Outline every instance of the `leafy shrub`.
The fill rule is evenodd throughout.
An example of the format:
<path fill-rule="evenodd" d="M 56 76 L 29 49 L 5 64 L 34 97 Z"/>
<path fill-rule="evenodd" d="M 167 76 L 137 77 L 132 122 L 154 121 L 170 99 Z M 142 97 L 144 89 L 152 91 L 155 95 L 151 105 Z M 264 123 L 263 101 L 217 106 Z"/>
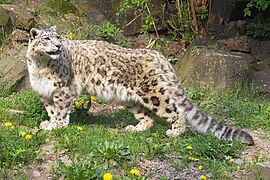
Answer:
<path fill-rule="evenodd" d="M 244 10 L 244 16 L 251 16 L 252 12 L 251 11 L 253 7 L 254 7 L 260 11 L 264 11 L 269 7 L 270 3 L 270 1 L 268 0 L 249 0 L 251 1 L 247 4 L 245 9 Z"/>
<path fill-rule="evenodd" d="M 264 24 L 252 22 L 248 24 L 247 25 L 245 30 L 245 34 L 248 36 L 252 37 L 256 39 L 263 40 L 270 39 L 270 23 L 266 23 Z"/>

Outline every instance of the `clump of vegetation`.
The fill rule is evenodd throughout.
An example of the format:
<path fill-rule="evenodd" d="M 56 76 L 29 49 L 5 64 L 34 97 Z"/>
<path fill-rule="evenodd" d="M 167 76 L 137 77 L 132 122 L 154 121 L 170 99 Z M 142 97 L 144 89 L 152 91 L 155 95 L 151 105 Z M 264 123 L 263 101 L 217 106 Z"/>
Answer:
<path fill-rule="evenodd" d="M 194 9 L 194 4 L 186 0 L 181 1 L 175 0 L 161 5 L 164 16 L 163 22 L 163 26 L 165 26 L 172 37 L 172 40 L 181 39 L 186 46 L 192 43 L 196 37 L 197 33 L 199 32 L 200 28 L 205 28 L 198 21 L 204 22 L 207 18 L 208 14 L 208 9 L 206 4 L 202 4 L 197 13 Z M 151 9 L 153 5 L 149 0 L 142 0 L 144 1 L 136 0 L 123 0 L 118 9 L 116 14 L 118 22 L 122 15 L 128 11 L 133 10 L 135 18 L 129 23 L 131 23 L 138 18 L 142 18 L 144 23 L 141 26 L 140 32 L 143 34 L 147 34 L 150 30 L 154 29 L 155 33 L 156 33 L 157 39 L 160 39 L 158 28 L 156 24 L 157 19 L 154 18 Z M 164 9 L 169 9 L 169 11 Z"/>
<path fill-rule="evenodd" d="M 269 27 L 270 23 L 254 22 L 249 22 L 246 26 L 245 30 L 245 34 L 256 39 L 263 40 L 269 39 L 270 37 L 270 29 Z M 244 16 L 251 16 L 252 14 L 252 10 L 256 9 L 259 11 L 264 11 L 269 7 L 270 3 L 270 1 L 268 0 L 250 0 L 249 4 L 248 2 L 245 9 L 244 10 Z"/>
<path fill-rule="evenodd" d="M 265 40 L 270 39 L 270 23 L 263 23 L 251 22 L 247 24 L 245 29 L 245 33 L 246 35 L 256 39 L 263 40 Z"/>
<path fill-rule="evenodd" d="M 252 10 L 254 7 L 258 10 L 260 11 L 264 11 L 269 7 L 270 3 L 270 1 L 268 0 L 249 0 L 251 1 L 247 4 L 245 9 L 244 10 L 244 16 L 251 16 L 252 14 Z"/>
<path fill-rule="evenodd" d="M 115 25 L 109 22 L 104 22 L 100 25 L 86 25 L 80 32 L 76 33 L 76 30 L 71 31 L 67 34 L 63 36 L 71 40 L 90 39 L 95 37 L 99 37 L 107 41 L 113 42 L 124 47 L 129 47 L 131 43 L 130 42 L 128 39 L 121 35 L 122 30 Z"/>

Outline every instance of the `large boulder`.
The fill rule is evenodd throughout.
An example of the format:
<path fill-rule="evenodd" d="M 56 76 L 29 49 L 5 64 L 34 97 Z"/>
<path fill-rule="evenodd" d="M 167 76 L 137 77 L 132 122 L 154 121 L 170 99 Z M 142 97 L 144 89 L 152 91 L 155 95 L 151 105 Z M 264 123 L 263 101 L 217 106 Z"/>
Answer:
<path fill-rule="evenodd" d="M 29 82 L 28 73 L 25 55 L 26 51 L 26 48 L 22 48 L 18 53 L 17 55 L 8 56 L 1 59 L 0 60 L 0 80 L 1 86 L 6 85 L 10 86 L 14 90 L 16 91 L 25 90 L 29 89 L 30 85 Z"/>
<path fill-rule="evenodd" d="M 28 13 L 27 13 L 24 11 L 19 7 L 15 5 L 9 4 L 4 4 L 0 5 L 0 12 L 3 11 L 4 16 L 5 14 L 4 21 L 5 23 L 7 19 L 6 20 L 7 16 L 5 15 L 8 15 L 8 21 L 10 21 L 14 29 L 15 28 L 29 30 L 33 27 L 34 23 L 34 18 Z M 2 17 L 0 18 L 1 20 L 2 18 Z M 4 23 L 3 25 L 5 25 Z"/>
<path fill-rule="evenodd" d="M 192 86 L 195 82 L 199 85 L 206 85 L 213 89 L 223 88 L 230 89 L 234 89 L 235 85 L 239 82 L 244 81 L 248 78 L 250 69 L 248 62 L 252 61 L 252 57 L 248 55 L 241 53 L 236 53 L 223 51 L 207 47 L 194 45 L 189 47 L 183 58 L 176 63 L 175 67 L 179 76 L 182 78 L 182 83 L 186 86 Z"/>

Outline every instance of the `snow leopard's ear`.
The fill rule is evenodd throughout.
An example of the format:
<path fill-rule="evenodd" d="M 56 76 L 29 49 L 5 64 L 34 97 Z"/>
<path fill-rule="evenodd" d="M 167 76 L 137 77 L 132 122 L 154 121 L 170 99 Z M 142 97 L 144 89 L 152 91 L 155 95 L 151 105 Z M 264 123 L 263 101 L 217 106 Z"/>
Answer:
<path fill-rule="evenodd" d="M 52 26 L 48 29 L 53 31 L 56 32 L 56 25 Z"/>
<path fill-rule="evenodd" d="M 32 28 L 30 31 L 30 39 L 32 40 L 35 39 L 39 34 L 40 32 L 41 31 L 35 28 Z"/>

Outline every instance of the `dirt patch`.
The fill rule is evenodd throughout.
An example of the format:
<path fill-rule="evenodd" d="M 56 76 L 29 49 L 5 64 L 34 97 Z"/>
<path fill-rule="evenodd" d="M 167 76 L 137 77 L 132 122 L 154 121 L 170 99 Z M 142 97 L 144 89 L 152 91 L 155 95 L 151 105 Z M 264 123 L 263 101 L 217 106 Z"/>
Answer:
<path fill-rule="evenodd" d="M 256 145 L 248 147 L 242 153 L 247 162 L 251 162 L 254 161 L 255 158 L 260 158 L 258 159 L 265 158 L 270 159 L 270 133 L 269 131 L 261 130 L 257 130 L 253 131 L 250 131 L 250 133 L 253 137 Z M 254 156 L 258 156 L 259 157 L 254 157 Z"/>
<path fill-rule="evenodd" d="M 250 133 L 253 137 L 256 145 L 247 147 L 242 153 L 242 155 L 241 159 L 244 159 L 247 163 L 251 163 L 252 164 L 257 161 L 262 161 L 262 158 L 270 160 L 270 133 L 269 131 L 261 130 L 257 130 L 253 131 L 250 131 Z M 241 169 L 243 170 L 239 170 L 233 173 L 232 177 L 235 179 L 249 179 L 251 172 L 245 169 Z"/>

